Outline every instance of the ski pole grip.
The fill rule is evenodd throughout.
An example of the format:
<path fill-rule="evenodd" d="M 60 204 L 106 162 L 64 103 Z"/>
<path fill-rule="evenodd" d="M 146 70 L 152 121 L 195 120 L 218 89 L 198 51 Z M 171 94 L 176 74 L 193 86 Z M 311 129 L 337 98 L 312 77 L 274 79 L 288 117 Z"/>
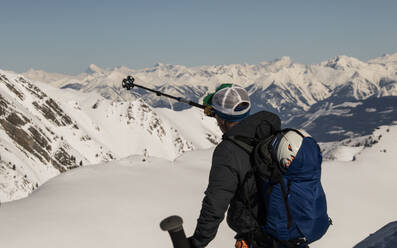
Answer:
<path fill-rule="evenodd" d="M 190 248 L 190 245 L 186 237 L 183 227 L 183 221 L 181 217 L 177 216 L 171 216 L 161 221 L 160 226 L 160 228 L 164 231 L 168 231 L 169 234 L 171 238 L 173 245 L 174 248 Z"/>

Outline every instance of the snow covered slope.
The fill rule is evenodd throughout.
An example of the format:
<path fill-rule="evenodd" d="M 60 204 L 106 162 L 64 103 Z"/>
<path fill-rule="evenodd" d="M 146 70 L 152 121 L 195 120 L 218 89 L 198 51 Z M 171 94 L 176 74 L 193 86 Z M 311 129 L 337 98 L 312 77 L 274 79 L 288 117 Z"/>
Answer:
<path fill-rule="evenodd" d="M 312 106 L 309 110 L 302 114 L 297 114 L 284 123 L 285 126 L 299 127 L 305 129 L 318 140 L 323 142 L 334 141 L 339 141 L 347 138 L 358 137 L 371 134 L 376 128 L 382 125 L 392 125 L 397 123 L 397 96 L 386 96 L 380 98 L 372 97 L 362 100 L 350 100 L 345 102 L 331 101 L 322 101 Z"/>
<path fill-rule="evenodd" d="M 370 135 L 359 137 L 346 139 L 338 142 L 319 143 L 323 155 L 323 159 L 327 160 L 342 161 L 354 161 L 360 154 L 362 152 L 380 142 L 383 137 L 382 132 L 376 131 Z M 386 128 L 385 135 L 389 135 L 390 128 Z M 379 126 L 376 130 L 380 130 Z"/>
<path fill-rule="evenodd" d="M 214 146 L 219 140 L 221 134 L 214 119 L 206 117 L 203 112 L 197 109 L 190 109 L 180 112 L 176 112 L 166 109 L 159 109 L 153 108 L 147 104 L 140 98 L 133 101 L 123 101 L 119 102 L 106 99 L 95 93 L 83 93 L 68 89 L 59 89 L 51 87 L 45 84 L 38 84 L 49 94 L 59 97 L 62 101 L 60 104 L 77 122 L 89 135 L 91 139 L 112 151 L 118 159 L 135 154 L 143 154 L 172 160 L 179 156 L 184 152 L 195 149 L 205 149 Z"/>
<path fill-rule="evenodd" d="M 6 201 L 23 197 L 47 180 L 59 173 L 78 166 L 83 163 L 94 162 L 88 158 L 86 154 L 82 154 L 78 147 L 92 145 L 92 152 L 99 151 L 99 146 L 89 141 L 76 140 L 75 136 L 83 136 L 87 135 L 77 124 L 59 105 L 56 100 L 45 93 L 39 88 L 23 78 L 15 74 L 0 71 L 0 150 L 1 154 L 0 165 L 0 201 Z M 100 158 L 96 159 L 97 162 L 107 160 L 110 156 L 101 154 Z"/>
<path fill-rule="evenodd" d="M 395 155 L 397 151 L 397 126 L 382 126 L 371 135 L 374 138 L 365 137 L 362 141 L 365 145 L 359 153 L 355 152 L 355 157 L 354 161 L 343 161 L 339 158 L 350 152 L 348 148 L 345 152 L 343 146 L 336 157 L 337 161 L 328 161 L 324 163 L 322 182 L 326 191 L 329 211 L 328 212 L 334 223 L 330 228 L 325 239 L 317 242 L 319 247 L 352 247 L 372 233 L 388 223 L 397 220 L 397 215 L 395 209 L 397 209 L 397 200 L 394 196 L 397 189 L 396 175 L 397 173 L 397 164 L 395 161 Z M 333 246 L 328 243 L 332 242 Z"/>
<path fill-rule="evenodd" d="M 154 109 L 146 104 L 141 98 L 130 102 L 117 102 L 106 99 L 94 92 L 87 94 L 68 89 L 62 90 L 45 84 L 33 83 L 14 73 L 0 70 L 0 201 L 6 201 L 18 199 L 25 196 L 50 178 L 62 172 L 82 165 L 91 164 L 117 159 L 136 154 L 159 157 L 172 160 L 187 151 L 212 147 L 220 140 L 220 133 L 214 119 L 205 117 L 203 113 L 195 109 L 191 109 L 177 113 Z"/>
<path fill-rule="evenodd" d="M 88 166 L 67 172 L 43 185 L 28 198 L 8 203 L 2 205 L 0 211 L 0 239 L 3 246 L 8 248 L 31 247 L 49 248 L 55 247 L 75 248 L 98 247 L 96 248 L 142 246 L 151 248 L 164 247 L 172 247 L 168 235 L 160 230 L 159 223 L 166 216 L 177 214 L 184 218 L 187 235 L 191 235 L 194 229 L 207 183 L 211 159 L 212 149 L 187 152 L 173 162 L 153 157 L 134 156 L 118 161 L 113 161 L 102 165 Z M 358 154 L 355 161 L 346 162 L 330 161 L 324 162 L 322 180 L 328 202 L 328 212 L 334 223 L 323 238 L 309 247 L 316 248 L 352 247 L 371 233 L 388 223 L 397 220 L 397 199 L 393 196 L 397 189 L 395 177 L 397 170 L 394 155 L 397 151 L 397 126 L 388 127 L 384 126 L 374 132 L 373 137 L 382 136 L 378 141 Z M 215 239 L 208 247 L 233 247 L 234 243 L 233 239 L 234 233 L 223 223 Z"/>

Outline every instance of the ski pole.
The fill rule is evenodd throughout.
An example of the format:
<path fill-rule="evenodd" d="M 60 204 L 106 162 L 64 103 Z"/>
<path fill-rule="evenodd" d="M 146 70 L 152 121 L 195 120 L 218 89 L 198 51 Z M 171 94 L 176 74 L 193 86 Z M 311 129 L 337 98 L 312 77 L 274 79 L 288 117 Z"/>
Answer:
<path fill-rule="evenodd" d="M 181 217 L 175 215 L 167 218 L 160 222 L 160 228 L 164 231 L 168 231 L 169 234 L 171 238 L 173 245 L 174 248 L 190 248 L 190 245 L 188 240 L 186 237 L 183 227 L 183 221 Z"/>
<path fill-rule="evenodd" d="M 180 102 L 182 102 L 198 108 L 204 109 L 207 107 L 204 105 L 202 105 L 198 103 L 185 99 L 181 97 L 177 97 L 151 89 L 144 86 L 139 85 L 133 82 L 136 80 L 131 76 L 127 76 L 127 78 L 123 79 L 122 83 L 122 87 L 127 89 L 128 90 L 135 87 L 135 86 L 146 90 L 151 92 L 156 93 L 157 96 L 165 96 L 169 98 L 171 98 Z"/>

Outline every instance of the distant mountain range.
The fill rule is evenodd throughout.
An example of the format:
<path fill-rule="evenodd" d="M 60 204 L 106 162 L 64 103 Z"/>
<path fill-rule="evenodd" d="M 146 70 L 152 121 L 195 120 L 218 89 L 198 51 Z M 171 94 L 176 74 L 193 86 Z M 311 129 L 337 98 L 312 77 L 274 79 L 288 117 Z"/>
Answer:
<path fill-rule="evenodd" d="M 234 83 L 245 87 L 250 93 L 253 104 L 253 112 L 264 110 L 272 111 L 280 115 L 285 126 L 304 127 L 320 141 L 333 141 L 349 137 L 369 134 L 376 126 L 391 124 L 397 120 L 397 54 L 387 55 L 364 62 L 352 57 L 338 56 L 318 64 L 309 65 L 293 63 L 289 57 L 284 57 L 271 62 L 265 62 L 255 65 L 242 64 L 190 67 L 179 65 L 158 64 L 151 68 L 137 70 L 121 67 L 110 69 L 103 69 L 91 64 L 85 73 L 74 76 L 57 74 L 40 71 L 30 70 L 22 75 L 32 80 L 44 82 L 63 89 L 69 88 L 83 92 L 96 92 L 108 99 L 119 101 L 132 100 L 142 97 L 146 103 L 153 107 L 164 107 L 179 110 L 189 108 L 188 105 L 170 100 L 142 90 L 134 90 L 129 92 L 121 88 L 121 80 L 128 75 L 133 75 L 138 83 L 172 95 L 179 96 L 196 101 L 201 101 L 202 97 L 221 83 Z M 343 105 L 346 102 L 353 103 Z"/>

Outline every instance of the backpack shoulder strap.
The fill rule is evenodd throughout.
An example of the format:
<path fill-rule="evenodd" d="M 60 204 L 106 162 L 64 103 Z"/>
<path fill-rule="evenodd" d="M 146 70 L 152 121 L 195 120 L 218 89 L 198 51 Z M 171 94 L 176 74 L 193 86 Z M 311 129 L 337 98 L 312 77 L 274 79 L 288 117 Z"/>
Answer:
<path fill-rule="evenodd" d="M 225 136 L 225 139 L 229 140 L 250 154 L 254 151 L 254 149 L 258 142 L 256 139 L 238 135 L 236 136 Z"/>
<path fill-rule="evenodd" d="M 265 196 L 266 202 L 265 201 L 266 209 L 268 208 L 268 204 L 267 202 L 270 198 L 272 192 L 275 185 L 280 184 L 280 187 L 284 204 L 286 209 L 288 224 L 288 228 L 290 228 L 292 224 L 292 217 L 290 207 L 288 201 L 288 195 L 286 187 L 283 178 L 282 173 L 279 168 L 279 167 L 276 166 L 272 168 L 272 173 L 269 179 L 268 180 L 268 184 L 266 189 L 267 190 L 263 192 Z M 266 222 L 267 216 L 265 216 L 265 224 Z"/>

